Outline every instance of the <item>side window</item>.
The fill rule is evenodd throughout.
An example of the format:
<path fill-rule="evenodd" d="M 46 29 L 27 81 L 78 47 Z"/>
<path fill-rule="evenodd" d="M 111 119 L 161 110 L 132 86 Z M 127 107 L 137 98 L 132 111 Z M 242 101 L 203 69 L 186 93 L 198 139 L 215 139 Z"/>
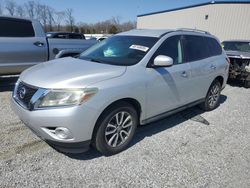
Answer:
<path fill-rule="evenodd" d="M 35 35 L 33 27 L 31 22 L 30 21 L 9 19 L 0 19 L 0 25 L 1 29 L 0 30 L 0 37 L 34 37 Z"/>
<path fill-rule="evenodd" d="M 173 59 L 173 63 L 176 64 L 184 63 L 183 62 L 182 49 L 181 40 L 181 36 L 173 36 L 168 38 L 167 38 L 159 48 L 156 52 L 154 56 L 154 58 L 159 55 L 163 55 L 171 57 Z"/>
<path fill-rule="evenodd" d="M 222 53 L 222 49 L 221 45 L 217 42 L 217 40 L 213 38 L 205 37 L 206 42 L 208 46 L 210 52 L 210 56 L 214 56 L 221 55 Z"/>
<path fill-rule="evenodd" d="M 56 34 L 56 36 L 55 34 L 53 38 L 62 39 L 67 39 L 68 38 L 67 34 Z"/>
<path fill-rule="evenodd" d="M 203 59 L 208 58 L 210 54 L 209 55 L 209 50 L 207 45 L 203 37 L 201 36 L 185 35 L 183 40 L 184 48 L 184 54 L 186 62 L 190 62 L 199 60 Z"/>
<path fill-rule="evenodd" d="M 69 34 L 69 39 L 82 39 L 82 35 L 78 34 Z"/>

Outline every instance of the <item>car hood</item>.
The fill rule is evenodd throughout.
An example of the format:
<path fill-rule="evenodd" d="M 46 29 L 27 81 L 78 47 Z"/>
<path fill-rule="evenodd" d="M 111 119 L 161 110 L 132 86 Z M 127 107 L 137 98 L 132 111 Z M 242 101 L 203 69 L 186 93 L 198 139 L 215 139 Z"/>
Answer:
<path fill-rule="evenodd" d="M 20 76 L 20 80 L 32 86 L 43 88 L 52 88 L 56 89 L 61 88 L 83 88 L 95 83 L 105 80 L 113 78 L 118 77 L 125 73 L 127 67 L 123 66 L 118 66 L 106 64 L 102 64 L 88 61 L 69 57 L 66 58 L 58 59 L 39 64 L 28 69 L 23 72 Z"/>
<path fill-rule="evenodd" d="M 250 58 L 250 53 L 249 52 L 235 51 L 226 51 L 226 54 L 230 57 L 239 58 L 246 59 Z"/>

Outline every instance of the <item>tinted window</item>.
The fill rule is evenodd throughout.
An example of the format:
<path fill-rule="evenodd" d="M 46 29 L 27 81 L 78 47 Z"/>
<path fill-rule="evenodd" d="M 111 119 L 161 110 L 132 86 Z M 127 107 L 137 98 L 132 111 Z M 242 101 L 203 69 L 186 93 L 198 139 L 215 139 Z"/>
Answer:
<path fill-rule="evenodd" d="M 222 53 L 222 48 L 220 44 L 218 43 L 216 39 L 208 37 L 206 37 L 204 38 L 208 46 L 210 52 L 210 56 L 212 56 L 221 55 Z"/>
<path fill-rule="evenodd" d="M 188 62 L 195 61 L 199 60 L 204 59 L 210 56 L 209 54 L 209 50 L 207 45 L 204 39 L 204 37 L 198 36 L 186 35 L 183 40 L 184 48 L 184 52 L 185 60 Z"/>
<path fill-rule="evenodd" d="M 170 37 L 163 42 L 163 43 L 157 51 L 153 58 L 153 60 L 156 56 L 160 55 L 163 55 L 171 57 L 173 60 L 174 64 L 179 64 L 183 62 L 182 54 L 181 37 L 182 36 L 172 36 L 174 37 Z"/>
<path fill-rule="evenodd" d="M 69 34 L 69 39 L 83 39 L 82 35 L 78 34 Z"/>
<path fill-rule="evenodd" d="M 66 34 L 55 34 L 53 38 L 62 39 L 67 39 L 68 37 L 68 35 Z"/>
<path fill-rule="evenodd" d="M 33 28 L 32 23 L 28 21 L 18 20 L 4 19 L 0 19 L 0 37 L 32 37 L 35 35 L 34 32 Z"/>

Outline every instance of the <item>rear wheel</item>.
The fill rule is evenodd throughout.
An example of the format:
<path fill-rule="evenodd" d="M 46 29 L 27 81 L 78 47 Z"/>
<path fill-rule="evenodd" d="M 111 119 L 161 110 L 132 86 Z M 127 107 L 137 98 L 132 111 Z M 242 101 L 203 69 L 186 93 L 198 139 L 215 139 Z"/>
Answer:
<path fill-rule="evenodd" d="M 98 151 L 105 155 L 112 155 L 120 152 L 126 149 L 128 145 L 132 139 L 136 129 L 138 122 L 138 116 L 136 111 L 133 106 L 125 102 L 121 102 L 112 106 L 106 110 L 104 112 L 101 116 L 97 123 L 97 128 L 96 132 L 94 136 L 94 145 Z"/>
<path fill-rule="evenodd" d="M 219 100 L 221 92 L 221 87 L 222 87 L 219 81 L 217 80 L 215 80 L 211 85 L 209 89 L 206 97 L 204 103 L 201 104 L 202 109 L 206 111 L 210 111 L 215 109 L 219 104 Z"/>

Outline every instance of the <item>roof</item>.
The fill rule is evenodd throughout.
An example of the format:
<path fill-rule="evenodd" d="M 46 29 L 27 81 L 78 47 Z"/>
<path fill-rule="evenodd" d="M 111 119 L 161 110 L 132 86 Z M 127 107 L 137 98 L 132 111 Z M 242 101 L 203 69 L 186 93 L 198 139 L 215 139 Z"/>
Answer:
<path fill-rule="evenodd" d="M 116 35 L 123 36 L 138 36 L 149 37 L 153 37 L 160 38 L 166 34 L 170 33 L 171 32 L 189 32 L 197 34 L 202 34 L 211 36 L 211 34 L 209 32 L 201 30 L 194 29 L 188 28 L 179 28 L 175 29 L 136 29 L 125 32 L 123 32 Z"/>
<path fill-rule="evenodd" d="M 2 16 L 1 14 L 0 19 L 16 20 L 20 20 L 27 21 L 32 21 L 30 22 L 35 21 L 37 20 L 27 18 L 23 18 L 12 16 L 3 16 L 5 15 Z"/>
<path fill-rule="evenodd" d="M 185 9 L 198 7 L 203 6 L 217 4 L 250 4 L 250 0 L 246 1 L 240 1 L 232 0 L 230 1 L 211 1 L 199 4 L 198 4 L 187 6 L 171 9 L 155 12 L 148 13 L 139 15 L 136 17 L 140 17 L 147 16 L 157 14 L 169 12 L 181 10 Z"/>
<path fill-rule="evenodd" d="M 174 31 L 175 30 L 163 29 L 136 29 L 132 30 L 129 30 L 131 31 L 123 32 L 116 35 L 129 36 L 138 36 L 151 37 L 155 37 L 159 38 L 163 35 L 169 32 Z"/>

